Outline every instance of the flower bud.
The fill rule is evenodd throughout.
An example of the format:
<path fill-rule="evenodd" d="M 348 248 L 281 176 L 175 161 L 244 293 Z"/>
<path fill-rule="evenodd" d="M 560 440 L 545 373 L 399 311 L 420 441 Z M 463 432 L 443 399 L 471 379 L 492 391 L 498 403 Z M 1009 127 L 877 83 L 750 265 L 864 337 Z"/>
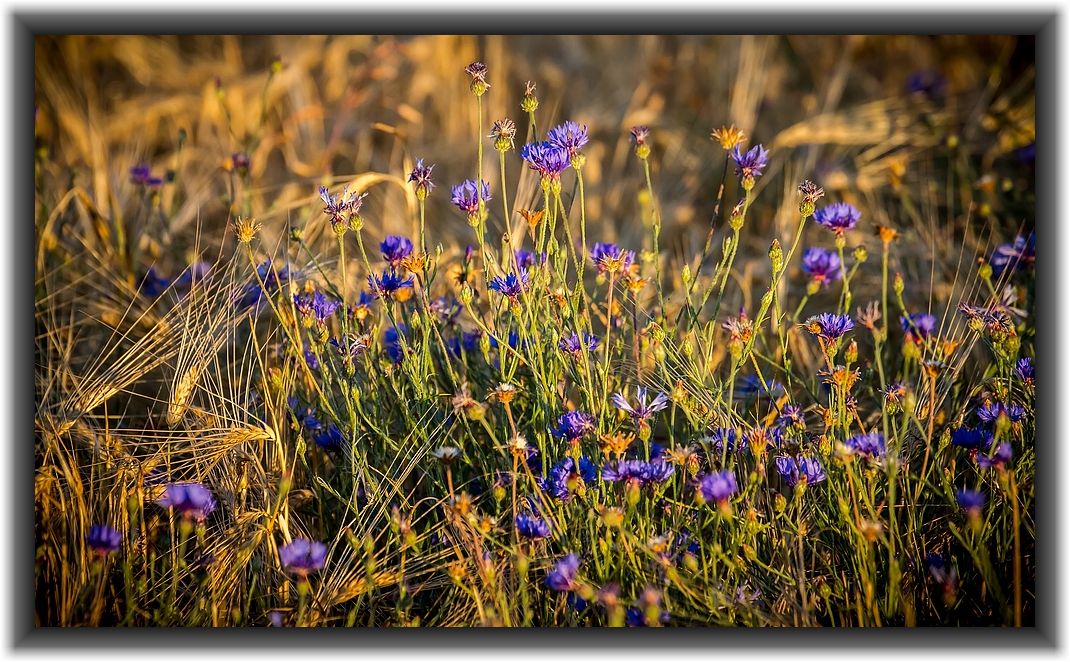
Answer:
<path fill-rule="evenodd" d="M 894 278 L 894 291 L 897 296 L 901 296 L 903 294 L 905 287 L 904 281 L 901 273 L 897 272 Z"/>
<path fill-rule="evenodd" d="M 769 255 L 774 273 L 779 273 L 783 267 L 783 260 L 784 254 L 779 240 L 774 239 L 769 250 Z"/>
<path fill-rule="evenodd" d="M 855 259 L 858 263 L 864 263 L 868 258 L 868 252 L 864 246 L 858 246 L 854 251 L 853 255 Z"/>

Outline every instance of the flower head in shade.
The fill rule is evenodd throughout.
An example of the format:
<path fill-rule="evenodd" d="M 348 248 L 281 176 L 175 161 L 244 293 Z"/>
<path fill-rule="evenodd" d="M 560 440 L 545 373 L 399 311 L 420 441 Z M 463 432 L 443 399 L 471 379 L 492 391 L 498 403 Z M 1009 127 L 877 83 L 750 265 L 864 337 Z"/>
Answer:
<path fill-rule="evenodd" d="M 810 247 L 804 253 L 802 260 L 802 270 L 814 281 L 826 285 L 838 280 L 842 277 L 842 268 L 837 252 L 818 247 Z"/>
<path fill-rule="evenodd" d="M 298 538 L 278 549 L 280 561 L 286 570 L 303 578 L 323 568 L 326 559 L 327 549 L 325 543 Z"/>
<path fill-rule="evenodd" d="M 570 441 L 579 439 L 595 429 L 594 419 L 591 415 L 584 412 L 576 411 L 569 411 L 559 417 L 557 423 L 557 427 L 554 431 L 555 435 L 566 439 Z"/>
<path fill-rule="evenodd" d="M 1035 263 L 1035 234 L 1031 234 L 1027 237 L 1017 236 L 1013 242 L 997 246 L 994 250 L 989 261 L 994 273 L 999 275 L 1008 269 L 1022 269 Z"/>
<path fill-rule="evenodd" d="M 488 285 L 489 289 L 496 291 L 508 298 L 515 304 L 519 297 L 528 288 L 529 277 L 527 271 L 522 271 L 518 274 L 510 272 L 504 276 L 497 276 L 492 279 Z"/>
<path fill-rule="evenodd" d="M 730 470 L 708 473 L 698 481 L 698 492 L 706 502 L 722 503 L 727 501 L 738 492 L 738 487 L 734 473 Z"/>
<path fill-rule="evenodd" d="M 648 402 L 647 397 L 648 392 L 646 387 L 636 386 L 636 402 L 634 407 L 623 393 L 617 393 L 612 396 L 612 402 L 619 409 L 627 413 L 637 425 L 645 424 L 655 413 L 668 407 L 670 398 L 664 393 L 660 393 Z"/>
<path fill-rule="evenodd" d="M 965 488 L 956 491 L 956 501 L 960 507 L 972 516 L 978 516 L 986 503 L 986 496 L 982 491 Z"/>
<path fill-rule="evenodd" d="M 370 345 L 370 336 L 367 334 L 350 333 L 339 338 L 331 338 L 329 343 L 340 356 L 344 362 L 352 363 L 360 356 L 366 352 Z"/>
<path fill-rule="evenodd" d="M 590 460 L 581 456 L 578 465 L 572 457 L 567 457 L 556 464 L 550 469 L 545 477 L 537 480 L 539 487 L 555 498 L 564 501 L 568 501 L 572 494 L 580 489 L 585 485 L 595 482 L 598 476 L 598 469 Z"/>
<path fill-rule="evenodd" d="M 545 580 L 548 587 L 552 590 L 560 592 L 573 591 L 576 587 L 576 577 L 580 563 L 579 555 L 571 553 L 556 562 L 552 571 L 548 573 Z"/>
<path fill-rule="evenodd" d="M 674 465 L 659 459 L 648 461 L 636 460 L 622 460 L 613 465 L 608 464 L 602 468 L 602 479 L 608 482 L 629 482 L 634 481 L 641 486 L 645 486 L 663 483 L 671 477 L 675 471 Z"/>
<path fill-rule="evenodd" d="M 836 341 L 854 328 L 854 323 L 850 316 L 826 312 L 809 318 L 803 326 L 812 334 L 830 342 Z"/>
<path fill-rule="evenodd" d="M 320 447 L 326 450 L 337 450 L 341 449 L 345 440 L 342 432 L 334 423 L 324 426 L 322 425 L 312 430 L 312 436 L 315 443 Z"/>
<path fill-rule="evenodd" d="M 596 351 L 600 341 L 598 337 L 584 332 L 581 338 L 579 333 L 574 332 L 569 336 L 564 336 L 559 340 L 558 347 L 564 352 L 576 359 L 581 358 L 583 352 L 592 353 Z"/>
<path fill-rule="evenodd" d="M 470 217 L 478 215 L 481 201 L 485 203 L 491 200 L 489 183 L 482 181 L 478 187 L 474 180 L 465 180 L 451 189 L 451 202 L 461 211 Z"/>
<path fill-rule="evenodd" d="M 742 151 L 741 146 L 737 144 L 733 149 L 730 155 L 735 164 L 736 174 L 741 180 L 752 180 L 762 175 L 764 169 L 768 163 L 768 151 L 760 144 L 756 145 L 746 152 Z"/>
<path fill-rule="evenodd" d="M 160 507 L 172 509 L 186 519 L 202 522 L 213 512 L 216 506 L 216 502 L 209 489 L 200 483 L 172 483 L 165 486 L 164 494 L 155 501 Z"/>
<path fill-rule="evenodd" d="M 1004 470 L 1013 458 L 1013 448 L 1009 443 L 1003 442 L 998 445 L 990 455 L 979 451 L 976 456 L 976 460 L 979 468 L 987 470 L 988 469 Z"/>
<path fill-rule="evenodd" d="M 547 135 L 547 142 L 553 146 L 565 151 L 569 157 L 573 156 L 589 142 L 588 130 L 586 125 L 582 126 L 573 121 L 566 121 L 551 129 Z"/>
<path fill-rule="evenodd" d="M 404 259 L 412 254 L 413 250 L 413 245 L 410 240 L 402 236 L 390 235 L 381 242 L 380 247 L 384 260 L 388 262 L 392 268 L 398 267 Z"/>
<path fill-rule="evenodd" d="M 86 539 L 86 545 L 97 554 L 101 556 L 106 556 L 118 550 L 122 541 L 122 534 L 109 526 L 105 525 L 93 525 L 90 529 L 89 533 Z"/>
<path fill-rule="evenodd" d="M 976 413 L 978 417 L 983 423 L 990 424 L 994 423 L 1002 416 L 1006 416 L 1012 424 L 1020 422 L 1024 419 L 1026 414 L 1024 409 L 1020 405 L 1014 404 L 1007 405 L 1001 402 L 994 402 L 990 401 L 977 408 Z"/>
<path fill-rule="evenodd" d="M 775 459 L 776 470 L 789 486 L 793 487 L 804 481 L 808 486 L 825 480 L 827 476 L 819 460 L 813 457 L 803 457 L 780 456 Z"/>
<path fill-rule="evenodd" d="M 776 380 L 770 380 L 766 383 L 757 375 L 746 375 L 737 381 L 735 389 L 735 396 L 739 399 L 746 399 L 761 396 L 774 398 L 778 398 L 786 392 L 783 384 Z"/>
<path fill-rule="evenodd" d="M 872 459 L 879 459 L 884 457 L 887 451 L 885 439 L 882 433 L 878 432 L 872 432 L 867 434 L 862 434 L 851 437 L 846 440 L 843 445 L 850 454 Z"/>
<path fill-rule="evenodd" d="M 323 326 L 341 304 L 339 301 L 330 298 L 318 291 L 310 292 L 296 293 L 293 297 L 295 308 L 305 321 L 307 327 L 314 323 Z"/>
<path fill-rule="evenodd" d="M 805 414 L 800 406 L 788 404 L 783 407 L 778 417 L 778 423 L 783 426 L 792 428 L 803 431 L 806 427 Z"/>
<path fill-rule="evenodd" d="M 401 290 L 414 288 L 414 276 L 404 276 L 392 269 L 383 272 L 382 275 L 373 274 L 368 277 L 369 286 L 374 297 L 389 300 L 400 299 L 399 294 Z"/>
<path fill-rule="evenodd" d="M 530 143 L 521 148 L 520 155 L 524 160 L 529 168 L 538 172 L 543 180 L 553 181 L 559 179 L 561 173 L 570 166 L 569 152 L 546 141 L 535 143 Z"/>
<path fill-rule="evenodd" d="M 919 70 L 913 72 L 908 76 L 905 87 L 908 93 L 921 95 L 931 99 L 943 96 L 947 83 L 947 79 L 937 71 L 931 70 Z"/>
<path fill-rule="evenodd" d="M 1014 370 L 1015 375 L 1024 383 L 1031 386 L 1035 383 L 1035 367 L 1031 358 L 1025 357 L 1016 362 Z"/>
<path fill-rule="evenodd" d="M 384 348 L 391 360 L 396 364 L 401 363 L 404 357 L 405 348 L 403 342 L 408 335 L 407 325 L 400 324 L 396 327 L 392 326 L 384 331 Z"/>
<path fill-rule="evenodd" d="M 971 450 L 986 449 L 990 447 L 994 439 L 991 432 L 983 428 L 978 428 L 960 427 L 951 432 L 951 444 Z"/>
<path fill-rule="evenodd" d="M 719 454 L 740 452 L 748 448 L 749 444 L 748 439 L 744 436 L 739 434 L 735 428 L 721 427 L 713 430 L 712 433 L 702 438 L 702 443 L 709 446 L 713 451 Z"/>
<path fill-rule="evenodd" d="M 625 271 L 631 266 L 635 259 L 635 252 L 620 248 L 617 244 L 600 242 L 595 244 L 591 251 L 591 258 L 600 273 L 608 272 L 617 273 Z"/>
<path fill-rule="evenodd" d="M 163 184 L 163 179 L 152 175 L 151 166 L 145 163 L 141 163 L 130 168 L 130 182 L 135 185 L 146 187 L 157 187 Z"/>
<path fill-rule="evenodd" d="M 435 164 L 427 165 L 426 166 L 423 159 L 418 159 L 413 169 L 409 174 L 407 181 L 413 183 L 414 189 L 418 198 L 425 199 L 433 188 L 432 173 Z"/>
<path fill-rule="evenodd" d="M 551 526 L 547 521 L 534 514 L 521 513 L 517 515 L 514 522 L 516 530 L 520 537 L 531 539 L 540 539 L 548 537 L 551 532 Z"/>
<path fill-rule="evenodd" d="M 827 205 L 813 214 L 814 220 L 820 225 L 840 235 L 855 227 L 861 216 L 861 212 L 850 204 L 841 202 Z"/>
<path fill-rule="evenodd" d="M 900 321 L 901 327 L 905 334 L 907 340 L 916 344 L 921 344 L 932 335 L 936 328 L 937 322 L 935 315 L 927 313 L 915 313 L 908 316 L 901 316 Z"/>

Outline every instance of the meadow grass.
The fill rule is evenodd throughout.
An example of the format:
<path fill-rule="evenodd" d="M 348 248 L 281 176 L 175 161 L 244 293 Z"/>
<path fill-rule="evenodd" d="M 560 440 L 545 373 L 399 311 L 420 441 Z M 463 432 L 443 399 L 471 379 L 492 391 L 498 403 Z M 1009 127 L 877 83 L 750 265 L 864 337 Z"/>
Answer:
<path fill-rule="evenodd" d="M 561 38 L 537 60 L 585 54 L 604 63 L 632 50 L 650 67 L 645 78 L 620 65 L 592 71 L 523 65 L 533 41 L 365 38 L 265 40 L 65 37 L 38 40 L 35 178 L 35 623 L 64 626 L 799 626 L 1032 625 L 1035 617 L 1033 106 L 1032 67 L 1018 64 L 1015 39 L 943 43 L 958 56 L 946 76 L 925 71 L 875 101 L 855 60 L 908 47 L 894 38 L 828 39 L 823 46 L 770 39 Z M 723 127 L 686 109 L 708 83 L 683 80 L 659 90 L 658 68 L 685 71 L 730 51 L 735 67 L 712 68 L 708 79 L 728 108 Z M 769 80 L 810 70 L 782 50 L 818 57 L 830 50 L 829 81 L 802 98 L 809 111 L 763 92 Z M 125 87 L 170 67 L 187 81 L 136 95 Z M 560 117 L 559 107 L 591 94 L 585 123 Z M 779 132 L 757 141 L 762 104 L 773 104 Z M 256 68 L 242 61 L 273 47 L 285 54 Z M 849 168 L 830 166 L 820 154 L 853 157 Z"/>

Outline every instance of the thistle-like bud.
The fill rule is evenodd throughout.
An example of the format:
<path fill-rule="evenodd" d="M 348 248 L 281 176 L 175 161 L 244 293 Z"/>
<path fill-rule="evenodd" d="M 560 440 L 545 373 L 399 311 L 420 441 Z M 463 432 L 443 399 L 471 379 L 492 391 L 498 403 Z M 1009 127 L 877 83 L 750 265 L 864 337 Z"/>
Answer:
<path fill-rule="evenodd" d="M 504 118 L 495 122 L 489 137 L 494 138 L 494 146 L 497 151 L 504 152 L 514 148 L 514 140 L 516 132 L 516 126 L 514 122 L 508 118 Z"/>
<path fill-rule="evenodd" d="M 744 211 L 745 201 L 740 200 L 733 209 L 730 216 L 730 227 L 735 231 L 741 229 L 744 221 Z"/>
<path fill-rule="evenodd" d="M 868 258 L 868 253 L 867 249 L 863 246 L 858 246 L 853 253 L 854 258 L 859 264 L 866 262 Z"/>
<path fill-rule="evenodd" d="M 978 270 L 978 274 L 981 279 L 986 281 L 990 280 L 993 274 L 993 270 L 991 266 L 987 261 L 983 261 L 980 265 Z"/>
<path fill-rule="evenodd" d="M 461 287 L 460 294 L 460 299 L 461 303 L 467 306 L 470 305 L 473 299 L 473 291 L 471 287 L 466 283 Z"/>
<path fill-rule="evenodd" d="M 845 350 L 844 359 L 848 364 L 856 362 L 858 358 L 858 343 L 852 339 Z"/>
<path fill-rule="evenodd" d="M 806 290 L 807 294 L 811 296 L 815 295 L 820 289 L 820 282 L 816 280 L 812 280 L 808 282 Z"/>
<path fill-rule="evenodd" d="M 783 261 L 783 251 L 780 243 L 778 239 L 774 239 L 769 250 L 769 255 L 771 262 L 774 275 L 775 274 L 780 272 L 784 266 Z"/>
<path fill-rule="evenodd" d="M 262 225 L 252 218 L 243 218 L 239 217 L 236 222 L 235 230 L 239 243 L 244 244 L 249 244 L 256 235 L 261 229 Z"/>
<path fill-rule="evenodd" d="M 537 110 L 539 103 L 536 93 L 536 84 L 529 80 L 525 85 L 525 93 L 521 103 L 522 110 L 526 113 L 533 113 Z"/>
<path fill-rule="evenodd" d="M 470 64 L 465 68 L 465 72 L 471 77 L 471 81 L 470 90 L 477 98 L 483 96 L 490 86 L 485 80 L 488 70 L 486 65 L 478 61 Z"/>
<path fill-rule="evenodd" d="M 902 296 L 905 286 L 903 278 L 901 272 L 896 272 L 894 279 L 894 291 L 897 296 Z"/>
<path fill-rule="evenodd" d="M 685 285 L 689 285 L 692 280 L 692 272 L 690 267 L 688 264 L 684 264 L 681 270 L 681 277 L 682 281 Z"/>

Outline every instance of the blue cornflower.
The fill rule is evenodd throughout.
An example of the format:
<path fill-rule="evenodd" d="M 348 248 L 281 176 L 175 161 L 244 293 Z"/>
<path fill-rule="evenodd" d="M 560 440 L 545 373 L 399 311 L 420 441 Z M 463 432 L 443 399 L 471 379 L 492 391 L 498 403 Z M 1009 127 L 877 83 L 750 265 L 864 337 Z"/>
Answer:
<path fill-rule="evenodd" d="M 660 393 L 647 403 L 647 388 L 642 386 L 636 386 L 637 403 L 634 408 L 623 393 L 616 393 L 611 398 L 614 405 L 619 409 L 627 413 L 637 425 L 643 425 L 657 412 L 663 410 L 669 406 L 669 397 L 664 393 Z"/>
<path fill-rule="evenodd" d="M 86 539 L 86 545 L 97 554 L 101 556 L 106 556 L 118 550 L 122 541 L 122 534 L 109 526 L 105 525 L 93 525 L 90 529 L 89 533 Z"/>
<path fill-rule="evenodd" d="M 438 317 L 443 323 L 450 324 L 454 322 L 463 308 L 463 305 L 454 297 L 441 296 L 431 301 L 429 306 L 432 313 Z"/>
<path fill-rule="evenodd" d="M 1026 415 L 1024 408 L 1020 405 L 1013 403 L 1009 405 L 1001 402 L 987 402 L 977 409 L 976 413 L 979 419 L 985 423 L 993 423 L 1002 415 L 1007 416 L 1011 423 L 1017 423 L 1023 421 Z"/>
<path fill-rule="evenodd" d="M 149 267 L 139 282 L 138 287 L 139 292 L 150 298 L 155 298 L 162 294 L 171 284 L 170 279 L 160 275 L 154 267 Z"/>
<path fill-rule="evenodd" d="M 1013 447 L 1008 443 L 1004 442 L 999 444 L 991 455 L 983 453 L 977 453 L 976 458 L 978 466 L 982 469 L 993 469 L 1001 470 L 1005 468 L 1013 458 Z"/>
<path fill-rule="evenodd" d="M 352 363 L 369 348 L 370 339 L 368 335 L 362 334 L 351 333 L 337 339 L 331 337 L 329 343 L 338 353 L 345 362 Z"/>
<path fill-rule="evenodd" d="M 554 431 L 555 435 L 571 441 L 578 439 L 595 429 L 594 420 L 592 416 L 584 412 L 576 411 L 569 411 L 559 417 L 557 423 L 557 427 Z"/>
<path fill-rule="evenodd" d="M 1035 367 L 1031 358 L 1027 357 L 1019 359 L 1016 363 L 1014 371 L 1016 376 L 1023 382 L 1028 385 L 1033 385 L 1035 380 Z"/>
<path fill-rule="evenodd" d="M 196 283 L 204 281 L 211 270 L 212 265 L 208 262 L 200 261 L 191 265 L 185 269 L 175 278 L 174 283 L 175 288 L 179 290 L 188 290 Z"/>
<path fill-rule="evenodd" d="M 155 187 L 159 186 L 163 183 L 163 179 L 152 175 L 151 170 L 151 166 L 142 162 L 130 168 L 130 180 L 134 185 L 148 187 Z"/>
<path fill-rule="evenodd" d="M 319 369 L 320 365 L 319 361 L 315 353 L 310 350 L 310 348 L 306 345 L 303 349 L 303 354 L 306 364 L 310 370 L 315 371 Z"/>
<path fill-rule="evenodd" d="M 282 284 L 298 277 L 297 273 L 292 273 L 287 265 L 276 271 L 270 258 L 257 265 L 257 276 L 255 281 L 247 285 L 237 303 L 240 307 L 259 307 L 265 296 L 272 296 L 279 290 Z"/>
<path fill-rule="evenodd" d="M 406 277 L 398 273 L 395 270 L 391 269 L 383 272 L 381 276 L 373 274 L 368 277 L 368 283 L 374 297 L 389 300 L 395 299 L 401 289 L 411 289 L 414 285 L 414 277 L 410 275 Z"/>
<path fill-rule="evenodd" d="M 546 584 L 551 590 L 562 592 L 573 591 L 576 587 L 575 579 L 579 568 L 580 562 L 579 556 L 575 553 L 571 553 L 557 561 L 552 571 L 545 578 Z"/>
<path fill-rule="evenodd" d="M 707 474 L 698 481 L 698 492 L 705 501 L 721 503 L 727 501 L 739 490 L 734 473 L 730 469 Z"/>
<path fill-rule="evenodd" d="M 989 261 L 995 274 L 999 275 L 1009 268 L 1017 270 L 1033 264 L 1035 260 L 1035 234 L 1031 233 L 1028 237 L 1016 236 L 1014 243 L 1003 244 L 997 247 L 993 252 Z"/>
<path fill-rule="evenodd" d="M 340 196 L 331 196 L 326 186 L 320 186 L 319 195 L 324 205 L 324 213 L 330 217 L 332 228 L 344 223 L 348 223 L 350 217 L 359 213 L 364 199 L 369 194 L 365 193 L 357 195 L 350 192 L 347 185 Z"/>
<path fill-rule="evenodd" d="M 917 344 L 921 344 L 932 335 L 936 328 L 937 320 L 935 316 L 928 313 L 915 313 L 908 316 L 900 316 L 901 327 L 906 335 L 906 339 Z"/>
<path fill-rule="evenodd" d="M 978 516 L 985 505 L 986 499 L 985 495 L 982 491 L 965 488 L 956 491 L 956 499 L 959 506 L 972 516 Z"/>
<path fill-rule="evenodd" d="M 512 302 L 516 303 L 520 295 L 527 289 L 529 278 L 527 271 L 522 271 L 518 274 L 510 272 L 504 276 L 497 276 L 492 279 L 488 285 L 489 289 L 496 291 L 509 298 Z"/>
<path fill-rule="evenodd" d="M 768 163 L 768 152 L 760 143 L 744 153 L 740 145 L 736 145 L 730 155 L 735 164 L 736 174 L 741 180 L 753 179 L 760 176 Z"/>
<path fill-rule="evenodd" d="M 598 468 L 589 460 L 581 455 L 578 466 L 572 457 L 567 457 L 551 467 L 546 476 L 537 480 L 539 487 L 552 496 L 563 501 L 567 501 L 580 481 L 584 484 L 594 483 L 598 477 Z"/>
<path fill-rule="evenodd" d="M 992 433 L 982 428 L 975 428 L 961 427 L 954 430 L 951 435 L 951 443 L 957 446 L 973 450 L 980 449 L 986 449 L 990 447 L 993 441 L 993 437 Z"/>
<path fill-rule="evenodd" d="M 806 425 L 804 412 L 801 407 L 789 404 L 783 407 L 778 417 L 778 421 L 781 425 L 799 430 L 805 429 Z"/>
<path fill-rule="evenodd" d="M 311 326 L 313 322 L 322 326 L 334 313 L 341 304 L 336 300 L 329 298 L 320 291 L 313 292 L 301 292 L 293 295 L 293 300 L 297 310 L 305 320 L 307 326 Z"/>
<path fill-rule="evenodd" d="M 800 457 L 780 456 L 775 459 L 776 469 L 782 478 L 792 487 L 805 480 L 808 485 L 824 481 L 827 477 L 821 464 L 817 458 L 800 456 Z"/>
<path fill-rule="evenodd" d="M 854 323 L 850 316 L 826 312 L 809 318 L 803 326 L 812 334 L 820 337 L 829 342 L 834 342 L 854 328 Z"/>
<path fill-rule="evenodd" d="M 163 495 L 156 500 L 157 505 L 166 508 L 170 508 L 179 513 L 186 519 L 201 522 L 215 510 L 216 502 L 209 489 L 200 483 L 173 483 L 165 486 Z"/>
<path fill-rule="evenodd" d="M 570 166 L 570 155 L 567 150 L 556 146 L 547 141 L 528 144 L 521 148 L 520 155 L 526 162 L 529 168 L 538 172 L 543 180 L 557 180 L 562 172 Z"/>
<path fill-rule="evenodd" d="M 534 266 L 539 262 L 544 262 L 546 257 L 544 252 L 538 259 L 533 252 L 522 249 L 517 249 L 515 253 L 516 262 L 519 269 L 528 269 Z"/>
<path fill-rule="evenodd" d="M 521 513 L 516 516 L 515 521 L 515 527 L 517 532 L 521 537 L 531 539 L 539 539 L 548 537 L 551 532 L 551 527 L 549 523 L 536 515 Z"/>
<path fill-rule="evenodd" d="M 405 258 L 411 255 L 413 251 L 413 244 L 408 238 L 396 235 L 389 235 L 381 242 L 380 247 L 384 259 L 388 262 L 392 268 L 397 268 Z"/>
<path fill-rule="evenodd" d="M 598 337 L 590 334 L 584 333 L 582 337 L 575 332 L 568 336 L 563 336 L 558 343 L 560 349 L 574 358 L 579 359 L 584 351 L 592 353 L 596 350 L 600 342 Z"/>
<path fill-rule="evenodd" d="M 813 214 L 814 221 L 839 235 L 855 227 L 861 216 L 861 212 L 850 204 L 841 202 L 828 205 L 817 211 Z"/>
<path fill-rule="evenodd" d="M 664 461 L 660 459 L 648 462 L 636 459 L 622 460 L 613 465 L 608 464 L 602 468 L 602 478 L 608 482 L 623 482 L 636 481 L 639 485 L 644 486 L 662 483 L 669 479 L 674 473 L 675 469 L 673 464 Z"/>
<path fill-rule="evenodd" d="M 413 169 L 408 176 L 408 181 L 413 183 L 417 197 L 424 200 L 433 188 L 434 184 L 431 178 L 434 164 L 429 165 L 425 165 L 423 159 L 418 159 Z"/>
<path fill-rule="evenodd" d="M 313 439 L 317 445 L 326 450 L 339 450 L 342 446 L 344 441 L 344 437 L 341 431 L 333 422 L 325 427 L 321 426 L 313 431 Z"/>
<path fill-rule="evenodd" d="M 874 459 L 879 459 L 884 457 L 887 449 L 885 439 L 882 433 L 878 432 L 857 435 L 847 439 L 844 443 L 844 445 L 850 453 L 864 457 Z"/>
<path fill-rule="evenodd" d="M 451 202 L 470 217 L 475 217 L 479 212 L 480 202 L 486 203 L 491 200 L 489 183 L 481 181 L 479 187 L 474 180 L 465 180 L 461 183 L 451 188 Z"/>
<path fill-rule="evenodd" d="M 825 285 L 838 280 L 842 277 L 842 269 L 838 254 L 834 251 L 818 247 L 810 247 L 805 252 L 802 258 L 802 270 L 814 281 Z"/>
<path fill-rule="evenodd" d="M 633 251 L 623 249 L 613 243 L 606 243 L 600 242 L 595 244 L 591 251 L 591 259 L 597 267 L 599 274 L 608 271 L 613 274 L 625 271 L 632 265 L 635 259 L 635 255 Z"/>
<path fill-rule="evenodd" d="M 325 543 L 298 538 L 279 549 L 279 558 L 282 565 L 290 572 L 303 578 L 314 572 L 323 568 L 326 559 L 327 549 Z"/>
<path fill-rule="evenodd" d="M 756 375 L 746 375 L 738 380 L 736 384 L 734 397 L 738 399 L 745 399 L 760 396 L 778 398 L 785 393 L 784 385 L 780 382 L 776 380 L 770 380 L 764 385 L 761 378 Z"/>
<path fill-rule="evenodd" d="M 401 341 L 408 336 L 408 330 L 406 325 L 402 324 L 395 327 L 390 327 L 384 333 L 384 348 L 388 355 L 395 364 L 400 364 L 404 356 L 404 348 Z"/>
<path fill-rule="evenodd" d="M 588 130 L 586 125 L 582 126 L 573 121 L 566 121 L 551 129 L 547 135 L 547 142 L 561 150 L 565 150 L 569 157 L 573 156 L 589 142 Z"/>

